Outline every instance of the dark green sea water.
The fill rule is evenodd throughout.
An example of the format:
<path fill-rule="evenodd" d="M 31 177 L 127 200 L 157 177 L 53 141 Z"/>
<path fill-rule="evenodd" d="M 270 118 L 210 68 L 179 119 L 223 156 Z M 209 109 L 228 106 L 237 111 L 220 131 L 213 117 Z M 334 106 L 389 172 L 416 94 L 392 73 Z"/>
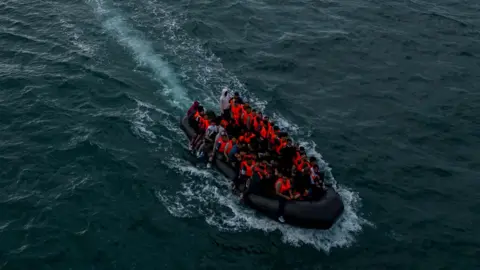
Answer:
<path fill-rule="evenodd" d="M 395 0 L 299 1 L 245 0 L 231 1 L 195 0 L 1 0 L 0 5 L 0 269 L 376 269 L 480 269 L 480 89 L 480 4 L 473 0 Z M 186 138 L 178 127 L 178 119 L 196 98 L 210 108 L 217 108 L 218 95 L 225 85 L 239 92 L 276 119 L 316 156 L 323 157 L 330 181 L 336 182 L 347 209 L 336 225 L 328 231 L 306 230 L 278 224 L 244 207 L 228 190 L 227 181 L 215 172 L 194 165 L 185 148 Z"/>

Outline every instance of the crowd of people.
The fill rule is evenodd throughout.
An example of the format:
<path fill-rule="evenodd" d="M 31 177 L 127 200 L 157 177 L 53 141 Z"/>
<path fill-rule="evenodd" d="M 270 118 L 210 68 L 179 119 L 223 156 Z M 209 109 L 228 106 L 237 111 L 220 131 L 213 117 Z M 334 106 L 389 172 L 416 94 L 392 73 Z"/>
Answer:
<path fill-rule="evenodd" d="M 237 173 L 233 186 L 236 190 L 242 190 L 245 185 L 250 188 L 245 190 L 267 196 L 272 196 L 280 199 L 279 220 L 283 220 L 283 210 L 285 202 L 289 200 L 315 200 L 322 196 L 325 191 L 324 174 L 320 170 L 315 157 L 308 157 L 304 148 L 294 143 L 287 133 L 283 131 L 267 116 L 256 110 L 243 100 L 237 91 L 232 97 L 227 88 L 223 89 L 220 100 L 221 115 L 217 116 L 214 112 L 205 110 L 196 100 L 187 113 L 189 124 L 197 134 L 191 138 L 189 149 L 199 157 L 208 159 L 207 166 L 211 166 L 214 159 L 219 158 L 233 167 Z"/>

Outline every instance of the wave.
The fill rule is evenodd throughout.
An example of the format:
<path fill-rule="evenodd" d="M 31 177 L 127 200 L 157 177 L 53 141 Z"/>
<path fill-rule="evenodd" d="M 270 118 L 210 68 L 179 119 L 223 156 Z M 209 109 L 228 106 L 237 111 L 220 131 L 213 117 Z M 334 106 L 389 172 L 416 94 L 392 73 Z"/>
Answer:
<path fill-rule="evenodd" d="M 172 215 L 179 217 L 204 216 L 207 223 L 221 230 L 240 231 L 255 229 L 267 232 L 280 231 L 284 242 L 294 245 L 308 244 L 328 253 L 332 247 L 347 247 L 355 241 L 355 235 L 362 230 L 362 226 L 370 223 L 359 215 L 361 200 L 358 194 L 342 185 L 336 186 L 345 204 L 345 212 L 332 229 L 325 231 L 303 229 L 277 223 L 256 213 L 240 204 L 237 197 L 231 194 L 227 180 L 214 171 L 193 166 L 173 151 L 172 145 L 165 145 L 165 140 L 160 140 L 152 129 L 157 122 L 152 115 L 160 114 L 158 121 L 172 136 L 168 140 L 184 145 L 180 138 L 186 139 L 176 120 L 175 115 L 144 101 L 136 100 L 137 106 L 131 113 L 132 128 L 139 137 L 151 143 L 164 144 L 160 146 L 167 154 L 161 162 L 172 170 L 184 176 L 185 180 L 178 191 L 160 190 L 156 192 L 158 198 Z M 236 77 L 223 67 L 221 59 L 202 48 L 201 42 L 188 36 L 181 28 L 182 23 L 168 11 L 160 2 L 148 1 L 145 8 L 153 13 L 150 17 L 163 42 L 164 55 L 168 54 L 181 63 L 179 75 L 183 80 L 190 83 L 189 87 L 194 89 L 195 98 L 208 106 L 217 107 L 218 94 L 225 85 L 247 97 L 254 105 L 262 110 L 266 108 L 267 102 L 256 98 Z M 165 96 L 170 97 L 172 106 L 184 109 L 186 104 L 190 105 L 188 94 L 180 84 L 172 70 L 162 58 L 152 50 L 150 41 L 146 40 L 143 35 L 129 26 L 119 11 L 112 9 L 100 0 L 92 0 L 95 9 L 101 18 L 104 26 L 121 43 L 132 51 L 139 64 L 146 64 L 159 79 L 161 83 L 165 81 L 176 90 L 174 95 L 170 92 L 165 92 Z M 300 137 L 299 143 L 307 148 L 309 154 L 318 158 L 326 171 L 328 180 L 336 184 L 328 164 L 315 149 L 316 145 L 313 141 L 303 140 L 298 132 L 300 128 L 276 112 L 272 116 L 281 127 Z M 129 18 L 139 18 L 133 15 Z"/>
<path fill-rule="evenodd" d="M 92 5 L 95 12 L 100 19 L 104 28 L 113 36 L 126 48 L 130 50 L 138 64 L 149 68 L 153 73 L 153 78 L 163 85 L 162 94 L 167 97 L 170 104 L 181 109 L 186 109 L 193 102 L 187 97 L 187 92 L 182 86 L 178 80 L 174 72 L 160 54 L 153 49 L 151 42 L 142 38 L 142 34 L 130 26 L 120 12 L 110 6 L 101 0 L 88 0 L 88 3 Z"/>

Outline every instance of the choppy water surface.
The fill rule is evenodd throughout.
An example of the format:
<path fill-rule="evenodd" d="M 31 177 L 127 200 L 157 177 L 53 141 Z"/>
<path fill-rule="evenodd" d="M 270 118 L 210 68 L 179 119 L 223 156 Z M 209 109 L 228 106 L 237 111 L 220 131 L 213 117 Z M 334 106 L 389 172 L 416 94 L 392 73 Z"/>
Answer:
<path fill-rule="evenodd" d="M 221 1 L 119 0 L 47 1 L 3 0 L 0 5 L 0 269 L 400 269 L 479 269 L 480 246 L 478 185 L 480 162 L 478 151 L 480 131 L 479 58 L 480 53 L 479 4 L 474 1 L 442 0 L 436 4 L 419 1 Z M 178 127 L 178 119 L 194 99 L 216 109 L 219 92 L 225 85 L 239 92 L 269 114 L 323 162 L 330 182 L 336 182 L 347 209 L 336 225 L 328 231 L 308 230 L 278 224 L 244 207 L 228 191 L 227 181 L 216 172 L 197 166 L 185 150 L 186 139 Z"/>

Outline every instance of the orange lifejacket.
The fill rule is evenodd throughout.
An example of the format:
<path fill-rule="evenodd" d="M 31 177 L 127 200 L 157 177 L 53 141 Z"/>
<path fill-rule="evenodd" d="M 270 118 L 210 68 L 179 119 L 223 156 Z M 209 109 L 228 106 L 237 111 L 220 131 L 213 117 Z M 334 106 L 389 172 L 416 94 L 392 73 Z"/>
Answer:
<path fill-rule="evenodd" d="M 196 118 L 201 117 L 199 112 L 197 110 L 194 115 L 194 119 L 198 119 Z"/>
<path fill-rule="evenodd" d="M 204 130 L 206 130 L 207 129 L 209 125 L 209 121 L 207 119 L 201 118 L 200 121 L 200 128 Z"/>
<path fill-rule="evenodd" d="M 224 145 L 225 150 L 224 148 L 224 150 L 227 154 L 228 155 L 233 147 L 233 145 L 232 140 L 229 140 L 227 144 L 228 144 L 228 146 L 226 149 Z"/>
<path fill-rule="evenodd" d="M 246 161 L 243 161 L 241 164 L 241 171 L 245 171 L 244 175 L 248 177 L 252 177 L 253 175 L 253 168 L 255 164 L 253 161 L 251 165 L 248 165 Z"/>
<path fill-rule="evenodd" d="M 254 117 L 253 121 L 252 119 L 253 127 L 254 131 L 258 131 L 259 125 L 259 121 L 257 119 L 259 118 L 255 117 Z"/>
<path fill-rule="evenodd" d="M 267 130 L 265 126 L 262 126 L 260 131 L 260 135 L 263 139 L 267 139 L 268 135 Z"/>
<path fill-rule="evenodd" d="M 218 148 L 218 152 L 223 153 L 224 153 L 225 148 L 226 144 L 230 141 L 225 141 L 221 138 L 220 137 L 217 141 L 217 144 L 220 143 L 220 146 Z"/>
<path fill-rule="evenodd" d="M 269 137 L 269 139 L 271 135 L 274 134 L 275 134 L 273 128 L 273 127 L 269 121 L 267 128 L 267 132 Z"/>
<path fill-rule="evenodd" d="M 297 160 L 296 159 L 295 164 L 297 171 L 303 171 L 303 168 L 305 168 L 305 166 L 309 163 L 305 161 L 301 158 Z"/>
<path fill-rule="evenodd" d="M 280 144 L 276 147 L 275 151 L 276 149 L 277 154 L 281 155 L 279 154 L 281 154 L 281 150 L 287 145 L 287 142 L 280 142 Z"/>
<path fill-rule="evenodd" d="M 289 179 L 287 177 L 287 179 L 286 183 L 283 182 L 283 178 L 282 177 L 278 179 L 275 184 L 275 189 L 279 182 L 281 185 L 279 192 L 283 194 L 287 192 L 291 189 L 291 184 Z"/>
<path fill-rule="evenodd" d="M 225 128 L 228 126 L 228 121 L 227 121 L 223 119 L 222 121 L 221 119 L 220 125 Z"/>
<path fill-rule="evenodd" d="M 241 113 L 243 108 L 242 108 L 243 106 L 239 104 L 234 104 L 231 108 L 232 115 L 237 125 L 241 122 L 238 121 L 240 121 Z"/>
<path fill-rule="evenodd" d="M 274 133 L 270 134 L 268 134 L 270 141 L 271 144 L 274 144 L 276 139 L 278 138 L 276 134 Z"/>
<path fill-rule="evenodd" d="M 251 111 L 250 113 L 246 113 L 248 112 L 244 110 L 242 116 L 242 121 L 245 126 L 246 126 L 249 124 L 248 121 L 249 119 L 251 123 L 252 119 L 252 115 Z"/>
<path fill-rule="evenodd" d="M 239 137 L 240 142 L 243 142 L 250 143 L 253 138 L 255 138 L 255 134 L 251 133 L 245 133 L 244 135 Z"/>
<path fill-rule="evenodd" d="M 259 177 L 262 179 L 268 175 L 267 166 L 263 163 L 258 164 L 255 168 L 255 172 L 259 175 Z"/>
<path fill-rule="evenodd" d="M 293 160 L 294 164 L 298 164 L 297 163 L 302 157 L 299 151 L 296 151 L 296 154 L 293 158 Z"/>

